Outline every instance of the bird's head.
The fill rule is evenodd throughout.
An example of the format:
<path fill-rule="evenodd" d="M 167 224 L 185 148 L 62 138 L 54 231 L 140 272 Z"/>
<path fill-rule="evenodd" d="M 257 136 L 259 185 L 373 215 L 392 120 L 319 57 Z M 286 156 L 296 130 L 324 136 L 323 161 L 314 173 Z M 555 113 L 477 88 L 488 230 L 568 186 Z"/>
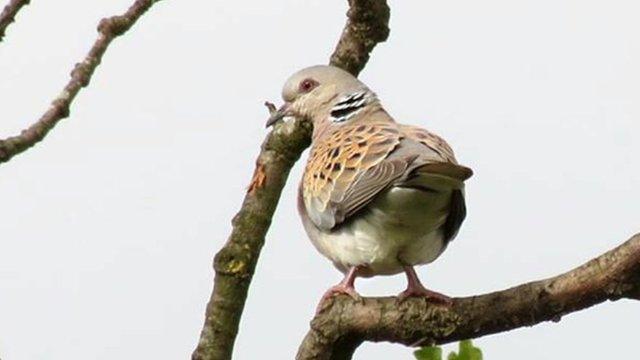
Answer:
<path fill-rule="evenodd" d="M 316 127 L 321 122 L 332 122 L 336 123 L 345 122 L 368 104 L 377 100 L 375 94 L 369 90 L 367 86 L 349 73 L 336 67 L 325 65 L 318 65 L 303 69 L 290 76 L 285 83 L 282 90 L 283 105 L 271 115 L 267 122 L 267 127 L 287 116 L 310 118 Z"/>

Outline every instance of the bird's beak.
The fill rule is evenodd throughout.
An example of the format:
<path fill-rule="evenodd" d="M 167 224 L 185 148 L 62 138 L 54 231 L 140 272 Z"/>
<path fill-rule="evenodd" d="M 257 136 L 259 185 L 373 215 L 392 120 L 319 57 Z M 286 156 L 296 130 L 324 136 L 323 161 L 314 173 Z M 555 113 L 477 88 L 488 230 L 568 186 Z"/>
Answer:
<path fill-rule="evenodd" d="M 285 102 L 279 109 L 271 113 L 271 115 L 268 120 L 267 119 L 266 126 L 267 128 L 273 125 L 284 117 L 292 115 L 290 109 L 291 105 L 289 102 Z"/>

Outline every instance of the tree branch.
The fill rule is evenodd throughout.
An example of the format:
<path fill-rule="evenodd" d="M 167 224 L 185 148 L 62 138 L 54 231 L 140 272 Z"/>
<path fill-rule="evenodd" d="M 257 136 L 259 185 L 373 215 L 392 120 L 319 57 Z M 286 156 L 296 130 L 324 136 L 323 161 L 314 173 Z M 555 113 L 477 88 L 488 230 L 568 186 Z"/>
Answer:
<path fill-rule="evenodd" d="M 135 23 L 157 0 L 136 0 L 124 14 L 102 19 L 98 26 L 99 36 L 82 62 L 76 64 L 70 75 L 71 79 L 58 96 L 51 104 L 50 108 L 46 111 L 36 123 L 24 130 L 19 135 L 0 140 L 0 164 L 8 161 L 14 156 L 26 150 L 42 140 L 53 127 L 61 120 L 69 116 L 69 109 L 71 104 L 80 90 L 88 85 L 94 72 L 111 42 L 117 37 L 129 30 Z"/>
<path fill-rule="evenodd" d="M 311 128 L 308 122 L 297 120 L 278 125 L 265 139 L 258 157 L 253 178 L 241 208 L 232 221 L 233 230 L 226 244 L 216 255 L 214 261 L 215 276 L 213 292 L 206 309 L 205 321 L 200 337 L 199 343 L 192 356 L 193 359 L 203 360 L 216 359 L 231 359 L 234 341 L 238 331 L 238 326 L 250 284 L 265 236 L 290 170 L 304 149 L 309 145 Z"/>
<path fill-rule="evenodd" d="M 290 122 L 278 124 L 266 137 L 257 160 L 254 175 L 240 210 L 234 218 L 232 232 L 226 244 L 216 255 L 214 261 L 215 276 L 213 292 L 206 309 L 205 320 L 197 347 L 192 355 L 193 360 L 224 360 L 231 359 L 234 344 L 251 280 L 273 215 L 290 170 L 301 154 L 310 144 L 312 128 L 310 123 L 302 118 Z M 345 69 L 355 75 L 359 74 L 369 58 L 369 54 L 377 43 L 385 41 L 389 32 L 388 28 L 389 10 L 385 0 L 350 0 L 347 23 L 331 59 L 331 64 Z"/>
<path fill-rule="evenodd" d="M 373 298 L 364 298 L 362 302 L 357 302 L 346 296 L 335 297 L 311 323 L 311 328 L 299 349 L 297 360 L 350 360 L 356 348 L 365 341 L 386 341 L 412 346 L 440 344 L 502 332 L 547 321 L 557 322 L 566 314 L 584 309 L 607 300 L 615 301 L 621 298 L 640 300 L 640 233 L 620 246 L 566 273 L 547 279 L 528 283 L 502 291 L 477 296 L 454 299 L 452 307 L 444 307 L 428 303 L 422 299 L 410 299 L 398 305 L 395 297 Z"/>
<path fill-rule="evenodd" d="M 10 0 L 8 4 L 4 8 L 0 14 L 0 42 L 2 41 L 5 34 L 6 29 L 15 19 L 16 14 L 19 12 L 22 7 L 29 4 L 31 0 Z"/>
<path fill-rule="evenodd" d="M 388 25 L 390 14 L 390 10 L 386 1 L 378 0 L 349 0 L 350 7 L 347 13 L 348 19 L 336 48 L 330 59 L 331 64 L 342 68 L 355 75 L 359 74 L 369 59 L 370 53 L 378 43 L 386 41 L 390 32 Z"/>

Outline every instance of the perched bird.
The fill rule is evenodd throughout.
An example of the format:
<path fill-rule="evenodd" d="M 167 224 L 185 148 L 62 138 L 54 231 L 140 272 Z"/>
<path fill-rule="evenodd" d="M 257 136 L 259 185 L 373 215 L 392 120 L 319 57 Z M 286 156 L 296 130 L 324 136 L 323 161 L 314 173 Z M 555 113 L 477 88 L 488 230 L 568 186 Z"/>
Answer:
<path fill-rule="evenodd" d="M 384 109 L 375 93 L 351 74 L 336 67 L 320 65 L 303 69 L 289 77 L 282 90 L 284 105 L 274 112 L 267 122 L 267 127 L 286 116 L 305 117 L 313 122 L 312 148 L 299 189 L 298 207 L 305 230 L 318 251 L 330 260 L 345 276 L 341 282 L 328 290 L 320 302 L 337 293 L 344 293 L 359 299 L 354 287 L 355 278 L 406 273 L 409 286 L 398 297 L 402 300 L 410 296 L 422 296 L 440 303 L 448 304 L 451 300 L 443 294 L 428 290 L 420 283 L 413 266 L 433 262 L 456 235 L 466 215 L 464 181 L 472 175 L 471 169 L 458 164 L 450 147 L 442 138 L 421 128 L 397 123 Z"/>

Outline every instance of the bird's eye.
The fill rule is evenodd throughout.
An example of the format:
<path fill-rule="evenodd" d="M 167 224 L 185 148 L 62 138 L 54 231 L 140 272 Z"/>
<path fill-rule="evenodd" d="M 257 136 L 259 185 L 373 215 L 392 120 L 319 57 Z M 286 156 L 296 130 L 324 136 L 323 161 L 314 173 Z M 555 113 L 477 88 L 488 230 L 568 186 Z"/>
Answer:
<path fill-rule="evenodd" d="M 314 89 L 318 84 L 318 82 L 312 79 L 308 78 L 302 81 L 299 86 L 299 91 L 302 93 L 307 93 Z"/>

